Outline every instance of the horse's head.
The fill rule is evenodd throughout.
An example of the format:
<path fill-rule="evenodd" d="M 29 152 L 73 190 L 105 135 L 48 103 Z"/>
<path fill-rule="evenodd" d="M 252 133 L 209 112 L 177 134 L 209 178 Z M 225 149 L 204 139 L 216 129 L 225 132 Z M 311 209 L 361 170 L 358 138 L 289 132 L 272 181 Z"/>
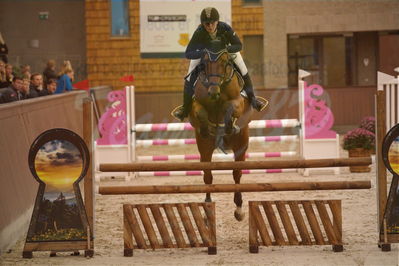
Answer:
<path fill-rule="evenodd" d="M 208 95 L 211 99 L 215 100 L 219 99 L 222 91 L 223 87 L 231 81 L 234 71 L 233 63 L 227 49 L 223 49 L 216 52 L 206 50 L 201 60 L 201 71 L 200 80 L 206 89 L 207 87 Z"/>

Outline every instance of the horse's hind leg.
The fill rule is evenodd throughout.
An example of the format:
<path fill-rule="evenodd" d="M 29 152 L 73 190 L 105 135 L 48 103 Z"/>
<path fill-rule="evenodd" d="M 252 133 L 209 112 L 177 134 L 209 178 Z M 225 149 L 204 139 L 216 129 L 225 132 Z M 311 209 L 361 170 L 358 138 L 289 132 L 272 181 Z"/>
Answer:
<path fill-rule="evenodd" d="M 234 202 L 236 205 L 236 209 L 234 213 L 235 218 L 239 221 L 241 221 L 244 219 L 245 215 L 242 210 L 242 202 L 243 204 L 242 197 L 242 193 L 240 192 L 235 192 L 234 195 Z M 247 149 L 247 147 L 241 147 L 240 149 L 236 150 L 234 150 L 235 161 L 244 161 L 245 159 L 245 153 Z M 240 180 L 242 175 L 242 170 L 233 170 L 233 175 L 235 183 L 236 184 L 240 184 Z"/>

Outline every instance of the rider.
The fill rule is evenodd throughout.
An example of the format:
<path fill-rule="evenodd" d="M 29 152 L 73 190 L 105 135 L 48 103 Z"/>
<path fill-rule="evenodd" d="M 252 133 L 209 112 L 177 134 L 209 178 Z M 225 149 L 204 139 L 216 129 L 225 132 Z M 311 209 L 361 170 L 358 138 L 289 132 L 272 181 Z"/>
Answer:
<path fill-rule="evenodd" d="M 208 7 L 203 9 L 200 16 L 201 20 L 201 23 L 194 33 L 189 43 L 185 52 L 186 59 L 191 59 L 188 73 L 185 79 L 184 88 L 184 97 L 183 106 L 182 106 L 174 111 L 173 115 L 182 121 L 186 118 L 191 110 L 192 103 L 192 99 L 194 92 L 193 87 L 199 73 L 195 69 L 199 64 L 205 49 L 209 49 L 212 45 L 212 41 L 220 41 L 229 53 L 235 53 L 236 56 L 234 60 L 235 65 L 238 67 L 243 77 L 244 83 L 244 89 L 253 108 L 260 112 L 264 107 L 264 103 L 257 100 L 254 94 L 253 86 L 246 66 L 239 51 L 242 49 L 242 44 L 239 38 L 232 28 L 226 23 L 219 20 L 219 14 L 215 7 Z"/>

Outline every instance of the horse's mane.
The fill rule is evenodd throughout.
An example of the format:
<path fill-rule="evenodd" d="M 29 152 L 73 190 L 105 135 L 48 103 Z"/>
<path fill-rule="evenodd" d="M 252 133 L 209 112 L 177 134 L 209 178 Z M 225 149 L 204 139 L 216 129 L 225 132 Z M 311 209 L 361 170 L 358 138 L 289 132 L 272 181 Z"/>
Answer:
<path fill-rule="evenodd" d="M 210 61 L 213 62 L 217 61 L 220 57 L 221 56 L 225 53 L 228 53 L 227 49 L 225 48 L 223 49 L 222 49 L 216 52 L 206 49 L 205 50 L 205 54 L 209 55 L 208 56 Z"/>

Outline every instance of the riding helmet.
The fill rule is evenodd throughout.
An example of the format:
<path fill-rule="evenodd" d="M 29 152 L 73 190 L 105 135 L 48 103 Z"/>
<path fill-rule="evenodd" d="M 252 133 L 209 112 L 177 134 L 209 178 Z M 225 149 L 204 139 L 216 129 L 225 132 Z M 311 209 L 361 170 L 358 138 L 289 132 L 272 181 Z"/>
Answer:
<path fill-rule="evenodd" d="M 202 23 L 212 22 L 219 21 L 219 14 L 216 8 L 212 7 L 208 7 L 204 9 L 203 9 L 200 16 L 201 22 Z"/>

